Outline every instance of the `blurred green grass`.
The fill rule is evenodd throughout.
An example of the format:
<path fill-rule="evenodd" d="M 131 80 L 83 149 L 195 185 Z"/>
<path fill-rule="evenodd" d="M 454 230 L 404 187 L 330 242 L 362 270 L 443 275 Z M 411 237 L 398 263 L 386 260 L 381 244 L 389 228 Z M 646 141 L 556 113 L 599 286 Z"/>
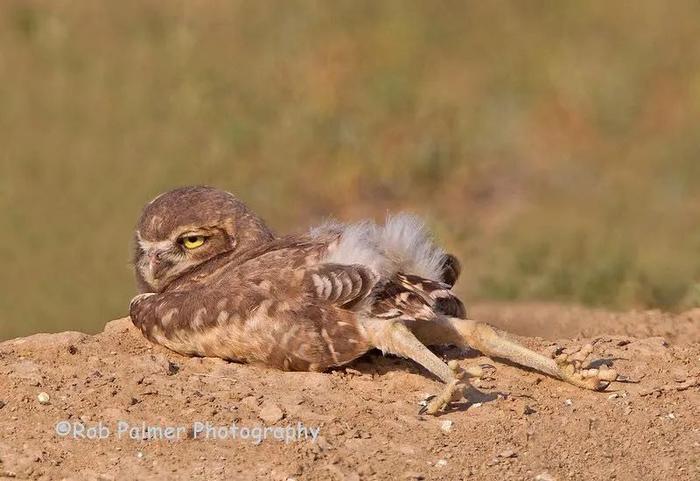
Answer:
<path fill-rule="evenodd" d="M 459 291 L 469 299 L 543 299 L 624 308 L 649 306 L 676 309 L 700 305 L 700 42 L 700 5 L 696 2 L 519 2 L 405 1 L 165 2 L 157 1 L 89 2 L 4 0 L 0 5 L 0 252 L 2 257 L 0 339 L 39 331 L 73 329 L 96 331 L 107 320 L 124 315 L 134 290 L 129 263 L 131 232 L 141 206 L 159 192 L 182 184 L 207 183 L 234 191 L 280 231 L 294 230 L 328 216 L 382 218 L 388 210 L 409 209 L 427 216 L 441 241 L 464 260 L 465 272 Z"/>

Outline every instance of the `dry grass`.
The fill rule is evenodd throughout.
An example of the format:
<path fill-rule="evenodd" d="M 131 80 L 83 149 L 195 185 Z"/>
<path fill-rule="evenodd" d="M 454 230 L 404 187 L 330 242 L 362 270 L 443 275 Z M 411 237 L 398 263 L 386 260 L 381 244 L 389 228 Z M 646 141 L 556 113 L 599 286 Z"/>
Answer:
<path fill-rule="evenodd" d="M 443 242 L 464 259 L 467 268 L 461 291 L 471 299 L 556 299 L 623 308 L 641 306 L 680 307 L 700 304 L 700 189 L 700 42 L 700 5 L 690 1 L 591 2 L 584 4 L 542 2 L 372 1 L 197 2 L 127 1 L 123 2 L 7 1 L 0 3 L 0 208 L 3 308 L 0 338 L 41 330 L 96 329 L 106 320 L 123 314 L 133 290 L 129 265 L 131 230 L 142 204 L 160 191 L 182 184 L 209 183 L 235 191 L 281 231 L 332 215 L 348 218 L 383 215 L 388 209 L 412 209 L 428 216 Z"/>

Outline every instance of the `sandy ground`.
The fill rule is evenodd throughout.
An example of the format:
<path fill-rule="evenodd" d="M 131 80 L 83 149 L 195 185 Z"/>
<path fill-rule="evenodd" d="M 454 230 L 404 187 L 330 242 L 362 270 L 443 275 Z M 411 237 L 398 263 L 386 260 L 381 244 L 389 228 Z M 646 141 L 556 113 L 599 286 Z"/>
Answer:
<path fill-rule="evenodd" d="M 211 359 L 189 359 L 149 345 L 126 319 L 108 323 L 103 333 L 93 336 L 78 333 L 42 334 L 0 343 L 0 479 L 143 480 L 207 479 L 336 480 L 601 480 L 700 480 L 700 311 L 674 315 L 657 312 L 613 313 L 552 305 L 533 304 L 475 305 L 471 314 L 522 335 L 542 337 L 522 341 L 543 352 L 557 338 L 563 345 L 578 345 L 595 339 L 595 354 L 638 383 L 618 384 L 605 393 L 583 391 L 550 378 L 497 362 L 493 378 L 477 381 L 468 398 L 440 417 L 419 416 L 419 402 L 438 389 L 438 384 L 412 363 L 371 353 L 347 368 L 328 373 L 286 373 Z M 447 349 L 439 351 L 447 358 L 460 358 L 462 366 L 493 361 L 474 353 Z"/>

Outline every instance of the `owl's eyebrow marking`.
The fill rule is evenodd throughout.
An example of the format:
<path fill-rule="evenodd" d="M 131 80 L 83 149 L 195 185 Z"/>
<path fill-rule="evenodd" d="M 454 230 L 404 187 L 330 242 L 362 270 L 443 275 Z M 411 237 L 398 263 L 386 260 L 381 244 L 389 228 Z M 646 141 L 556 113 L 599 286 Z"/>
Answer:
<path fill-rule="evenodd" d="M 139 235 L 138 242 L 141 249 L 147 252 L 152 250 L 159 251 L 163 251 L 172 248 L 173 243 L 169 240 L 159 241 L 153 241 L 143 240 Z"/>
<path fill-rule="evenodd" d="M 212 234 L 211 230 L 197 229 L 192 229 L 190 230 L 186 230 L 182 231 L 175 236 L 177 240 L 178 239 L 189 237 L 201 236 L 202 237 L 210 237 Z"/>
<path fill-rule="evenodd" d="M 192 224 L 190 225 L 186 225 L 178 226 L 175 237 L 181 237 L 185 235 L 205 235 L 209 236 L 216 232 L 220 228 L 216 225 L 196 225 Z"/>

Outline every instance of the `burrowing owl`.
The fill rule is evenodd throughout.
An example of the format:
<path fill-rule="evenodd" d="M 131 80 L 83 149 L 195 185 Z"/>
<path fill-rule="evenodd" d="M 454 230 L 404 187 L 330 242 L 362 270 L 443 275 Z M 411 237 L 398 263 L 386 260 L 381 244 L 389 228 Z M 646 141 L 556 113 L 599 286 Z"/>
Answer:
<path fill-rule="evenodd" d="M 425 346 L 443 344 L 474 348 L 486 355 L 508 360 L 588 389 L 601 389 L 618 377 L 612 369 L 581 369 L 590 347 L 555 360 L 522 347 L 487 324 L 468 319 L 463 304 L 450 290 L 460 273 L 459 263 L 435 244 L 421 220 L 406 214 L 389 217 L 383 226 L 367 221 L 351 224 L 327 223 L 298 236 L 276 237 L 262 220 L 231 194 L 207 187 L 185 187 L 160 195 L 146 206 L 137 225 L 135 267 L 140 292 L 130 304 L 131 320 L 149 340 L 185 355 L 212 356 L 242 362 L 256 362 L 280 369 L 320 371 L 352 361 L 373 348 L 414 360 L 447 384 L 444 390 L 427 404 L 425 411 L 435 414 L 462 393 L 466 374 L 478 375 L 479 369 L 461 371 L 456 363 L 446 364 Z"/>

